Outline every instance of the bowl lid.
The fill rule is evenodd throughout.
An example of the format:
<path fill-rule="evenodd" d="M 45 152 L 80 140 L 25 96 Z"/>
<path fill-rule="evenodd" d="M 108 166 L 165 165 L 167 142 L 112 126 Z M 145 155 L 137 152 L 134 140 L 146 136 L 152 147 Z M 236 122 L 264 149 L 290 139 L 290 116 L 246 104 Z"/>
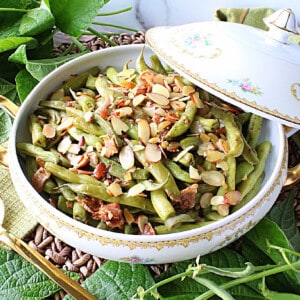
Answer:
<path fill-rule="evenodd" d="M 245 110 L 253 112 L 266 118 L 276 120 L 285 125 L 296 128 L 300 128 L 300 46 L 289 42 L 288 35 L 299 35 L 296 28 L 295 16 L 290 9 L 283 9 L 276 12 L 263 21 L 271 28 L 267 31 L 253 27 L 236 23 L 216 21 L 195 23 L 177 26 L 153 27 L 146 32 L 146 41 L 157 55 L 175 70 L 197 85 L 220 98 Z"/>

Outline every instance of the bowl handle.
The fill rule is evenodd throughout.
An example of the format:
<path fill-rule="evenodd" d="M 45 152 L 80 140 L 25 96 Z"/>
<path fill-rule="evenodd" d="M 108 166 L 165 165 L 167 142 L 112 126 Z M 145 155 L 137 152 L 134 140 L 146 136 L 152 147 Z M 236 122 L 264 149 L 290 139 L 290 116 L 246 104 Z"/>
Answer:
<path fill-rule="evenodd" d="M 10 100 L 4 96 L 2 95 L 0 95 L 0 107 L 4 109 L 11 117 L 15 118 L 16 115 L 19 109 L 19 107 Z"/>

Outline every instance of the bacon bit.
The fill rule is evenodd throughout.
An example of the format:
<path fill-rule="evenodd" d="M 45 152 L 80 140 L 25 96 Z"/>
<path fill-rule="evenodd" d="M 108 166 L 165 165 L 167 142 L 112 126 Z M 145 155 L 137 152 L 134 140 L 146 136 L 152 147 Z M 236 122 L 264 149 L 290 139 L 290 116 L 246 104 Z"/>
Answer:
<path fill-rule="evenodd" d="M 31 183 L 33 186 L 37 191 L 38 192 L 42 192 L 43 190 L 44 185 L 46 181 L 50 178 L 51 174 L 52 173 L 47 172 L 45 168 L 44 170 L 44 167 L 40 167 L 35 173 L 32 178 L 31 181 Z"/>
<path fill-rule="evenodd" d="M 182 190 L 181 189 L 180 196 L 181 200 L 180 204 L 180 208 L 184 210 L 186 209 L 190 209 L 194 207 L 196 203 L 196 197 L 198 189 L 198 184 L 192 184 L 192 185 Z"/>
<path fill-rule="evenodd" d="M 226 132 L 226 131 L 225 127 L 221 127 L 215 131 L 215 134 L 219 136 L 222 134 L 225 134 Z"/>
<path fill-rule="evenodd" d="M 93 173 L 93 171 L 83 170 L 81 169 L 71 168 L 68 170 L 74 173 L 88 175 L 92 175 Z"/>
<path fill-rule="evenodd" d="M 108 227 L 113 228 L 119 228 L 123 230 L 125 222 L 122 211 L 119 204 L 117 203 L 110 203 L 105 205 L 101 205 L 100 209 L 96 212 L 92 213 L 92 217 L 99 220 L 99 219 L 107 225 Z"/>
<path fill-rule="evenodd" d="M 76 197 L 75 200 L 83 205 L 84 209 L 92 215 L 96 214 L 96 217 L 93 217 L 94 219 L 99 220 L 99 218 L 97 218 L 97 212 L 99 211 L 102 204 L 102 202 L 100 199 L 93 197 Z"/>
<path fill-rule="evenodd" d="M 36 157 L 36 161 L 37 163 L 40 167 L 44 167 L 45 163 L 46 162 L 39 157 Z"/>
<path fill-rule="evenodd" d="M 107 172 L 107 169 L 104 163 L 102 162 L 100 162 L 95 168 L 93 173 L 93 177 L 94 177 L 99 180 L 103 179 L 105 176 Z"/>

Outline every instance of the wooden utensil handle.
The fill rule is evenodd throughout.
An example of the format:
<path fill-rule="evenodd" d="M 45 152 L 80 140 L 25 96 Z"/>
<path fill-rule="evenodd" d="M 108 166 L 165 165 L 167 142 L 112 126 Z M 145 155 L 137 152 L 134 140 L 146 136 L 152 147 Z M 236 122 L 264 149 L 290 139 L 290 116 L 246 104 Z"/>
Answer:
<path fill-rule="evenodd" d="M 87 291 L 77 282 L 73 280 L 55 266 L 38 252 L 20 239 L 9 233 L 3 230 L 0 237 L 0 241 L 11 248 L 20 255 L 35 266 L 56 283 L 64 290 L 76 299 L 81 300 L 98 300 Z"/>

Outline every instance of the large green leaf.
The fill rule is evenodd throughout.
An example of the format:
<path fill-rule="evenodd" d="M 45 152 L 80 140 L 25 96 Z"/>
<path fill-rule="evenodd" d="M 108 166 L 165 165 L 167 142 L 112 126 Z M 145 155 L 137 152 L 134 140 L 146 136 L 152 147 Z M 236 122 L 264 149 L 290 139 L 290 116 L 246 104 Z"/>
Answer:
<path fill-rule="evenodd" d="M 95 18 L 100 8 L 102 8 L 109 0 L 91 0 L 87 1 L 77 0 L 49 0 L 50 7 L 51 11 L 55 18 L 55 22 L 57 27 L 63 32 L 72 36 L 77 37 L 81 36 L 84 31 L 89 27 L 90 27 L 92 22 Z"/>
<path fill-rule="evenodd" d="M 15 79 L 16 81 L 16 86 L 20 101 L 23 102 L 34 87 L 37 85 L 38 81 L 34 78 L 31 75 L 27 70 L 23 69 L 17 75 Z"/>
<path fill-rule="evenodd" d="M 108 261 L 92 275 L 83 282 L 83 287 L 93 294 L 99 300 L 116 300 L 114 299 L 123 300 L 130 299 L 136 292 L 138 287 L 142 286 L 146 289 L 150 287 L 155 283 L 147 268 L 139 264 L 120 263 L 113 261 Z M 73 297 L 67 296 L 64 300 L 69 300 Z M 147 296 L 143 299 L 154 299 L 151 297 Z"/>
<path fill-rule="evenodd" d="M 14 37 L 9 37 L 2 39 L 0 39 L 0 53 L 3 52 L 4 52 L 18 48 L 20 45 L 25 44 L 30 48 L 32 48 L 36 47 L 38 43 L 36 39 L 31 37 L 22 37 L 12 36 Z"/>

